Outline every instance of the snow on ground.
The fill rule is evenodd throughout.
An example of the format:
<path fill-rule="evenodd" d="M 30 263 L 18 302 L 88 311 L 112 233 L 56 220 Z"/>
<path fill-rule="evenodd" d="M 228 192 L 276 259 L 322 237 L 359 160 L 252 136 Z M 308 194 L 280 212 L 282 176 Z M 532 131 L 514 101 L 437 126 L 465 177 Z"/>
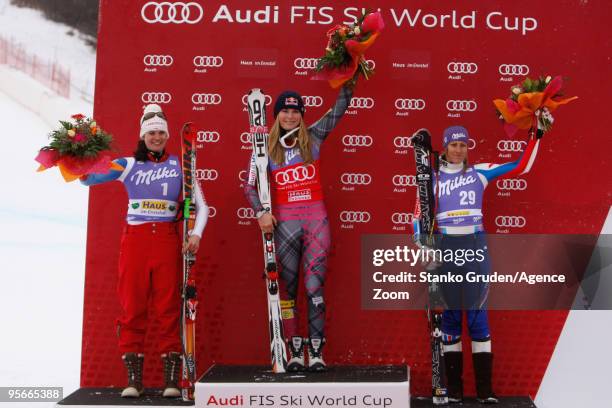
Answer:
<path fill-rule="evenodd" d="M 0 35 L 9 40 L 13 39 L 17 43 L 25 45 L 28 53 L 36 55 L 44 61 L 57 62 L 62 66 L 70 69 L 72 85 L 71 97 L 83 97 L 91 103 L 93 102 L 93 93 L 95 78 L 95 51 L 83 41 L 83 36 L 67 25 L 46 20 L 40 11 L 27 8 L 19 8 L 11 5 L 9 0 L 0 0 Z M 75 35 L 68 35 L 71 31 Z"/>
<path fill-rule="evenodd" d="M 81 92 L 73 92 L 70 100 L 59 97 L 26 74 L 0 64 L 0 122 L 4 124 L 4 143 L 0 171 L 4 175 L 0 205 L 0 262 L 2 274 L 0 288 L 0 325 L 2 336 L 0 351 L 0 387 L 15 386 L 63 386 L 65 396 L 79 388 L 88 190 L 77 182 L 65 183 L 56 168 L 39 173 L 34 159 L 39 148 L 47 144 L 49 132 L 58 124 L 55 120 L 66 119 L 73 113 L 92 114 L 91 99 L 83 101 Z M 95 67 L 95 53 L 78 38 L 66 34 L 69 27 L 44 20 L 40 12 L 13 7 L 8 0 L 0 0 L 0 35 L 23 44 L 27 52 L 52 61 L 56 59 L 63 65 L 71 68 L 73 82 L 92 96 Z M 54 403 L 0 403 L 0 407 L 51 407 Z"/>

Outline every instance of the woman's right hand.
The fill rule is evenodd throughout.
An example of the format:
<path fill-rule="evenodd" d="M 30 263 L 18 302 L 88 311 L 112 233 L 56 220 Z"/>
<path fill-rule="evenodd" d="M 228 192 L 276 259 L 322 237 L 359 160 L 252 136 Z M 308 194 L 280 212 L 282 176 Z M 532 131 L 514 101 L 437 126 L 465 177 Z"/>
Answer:
<path fill-rule="evenodd" d="M 274 229 L 274 228 L 277 224 L 277 221 L 275 217 L 270 213 L 267 212 L 258 218 L 258 222 L 261 229 L 264 233 L 272 233 Z"/>

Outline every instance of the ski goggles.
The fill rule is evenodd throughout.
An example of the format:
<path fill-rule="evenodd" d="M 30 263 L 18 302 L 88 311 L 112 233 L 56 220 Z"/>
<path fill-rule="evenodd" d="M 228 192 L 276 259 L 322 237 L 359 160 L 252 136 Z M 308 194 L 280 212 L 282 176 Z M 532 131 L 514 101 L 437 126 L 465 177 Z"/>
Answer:
<path fill-rule="evenodd" d="M 165 120 L 167 120 L 165 114 L 162 112 L 151 112 L 144 114 L 141 120 L 141 123 L 152 118 L 156 116 Z"/>

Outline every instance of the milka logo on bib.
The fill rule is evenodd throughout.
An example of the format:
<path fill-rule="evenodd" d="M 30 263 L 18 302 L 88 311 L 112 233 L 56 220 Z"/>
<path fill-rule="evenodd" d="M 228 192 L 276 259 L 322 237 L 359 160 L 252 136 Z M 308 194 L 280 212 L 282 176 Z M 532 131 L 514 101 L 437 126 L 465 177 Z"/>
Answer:
<path fill-rule="evenodd" d="M 440 196 L 449 195 L 456 189 L 476 182 L 476 178 L 470 175 L 466 177 L 464 176 L 460 176 L 446 181 L 439 184 L 440 192 Z"/>
<path fill-rule="evenodd" d="M 163 179 L 171 178 L 175 178 L 179 177 L 179 173 L 174 169 L 168 169 L 167 167 L 163 167 L 156 170 L 149 170 L 147 171 L 139 170 L 133 174 L 130 178 L 131 182 L 135 182 L 135 185 L 139 185 L 142 183 L 148 185 L 152 182 Z"/>
<path fill-rule="evenodd" d="M 300 155 L 299 149 L 295 148 L 294 149 L 286 150 L 285 151 L 285 162 L 286 164 L 290 163 L 292 159 Z"/>

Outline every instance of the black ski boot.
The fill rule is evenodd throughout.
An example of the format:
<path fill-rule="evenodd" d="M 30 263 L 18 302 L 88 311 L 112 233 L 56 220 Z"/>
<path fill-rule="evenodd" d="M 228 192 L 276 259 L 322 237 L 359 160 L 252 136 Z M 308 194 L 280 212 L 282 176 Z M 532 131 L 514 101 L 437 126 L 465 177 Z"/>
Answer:
<path fill-rule="evenodd" d="M 305 371 L 304 350 L 304 339 L 298 336 L 294 336 L 288 341 L 289 345 L 290 358 L 287 365 L 287 371 L 292 372 Z"/>
<path fill-rule="evenodd" d="M 493 393 L 492 386 L 492 374 L 493 354 L 489 352 L 481 352 L 477 353 L 473 353 L 472 355 L 475 377 L 477 395 L 477 399 L 480 403 L 487 404 L 495 404 L 499 402 L 497 396 Z"/>
<path fill-rule="evenodd" d="M 177 352 L 170 352 L 167 354 L 162 354 L 161 357 L 164 368 L 164 378 L 165 384 L 162 396 L 164 397 L 171 398 L 181 397 L 181 392 L 178 385 L 180 376 L 181 364 L 181 354 Z"/>
<path fill-rule="evenodd" d="M 462 378 L 463 366 L 463 353 L 459 351 L 444 352 L 445 369 L 447 380 L 448 399 L 449 403 L 461 403 L 463 400 L 463 382 Z"/>
<path fill-rule="evenodd" d="M 130 353 L 126 353 L 121 357 L 126 367 L 128 374 L 128 386 L 121 392 L 121 397 L 128 398 L 138 398 L 143 394 L 144 390 L 142 378 L 143 378 L 143 372 L 144 354 Z"/>
<path fill-rule="evenodd" d="M 308 343 L 308 366 L 310 371 L 319 372 L 326 371 L 327 369 L 325 361 L 323 360 L 322 349 L 325 344 L 325 338 L 309 338 Z"/>

